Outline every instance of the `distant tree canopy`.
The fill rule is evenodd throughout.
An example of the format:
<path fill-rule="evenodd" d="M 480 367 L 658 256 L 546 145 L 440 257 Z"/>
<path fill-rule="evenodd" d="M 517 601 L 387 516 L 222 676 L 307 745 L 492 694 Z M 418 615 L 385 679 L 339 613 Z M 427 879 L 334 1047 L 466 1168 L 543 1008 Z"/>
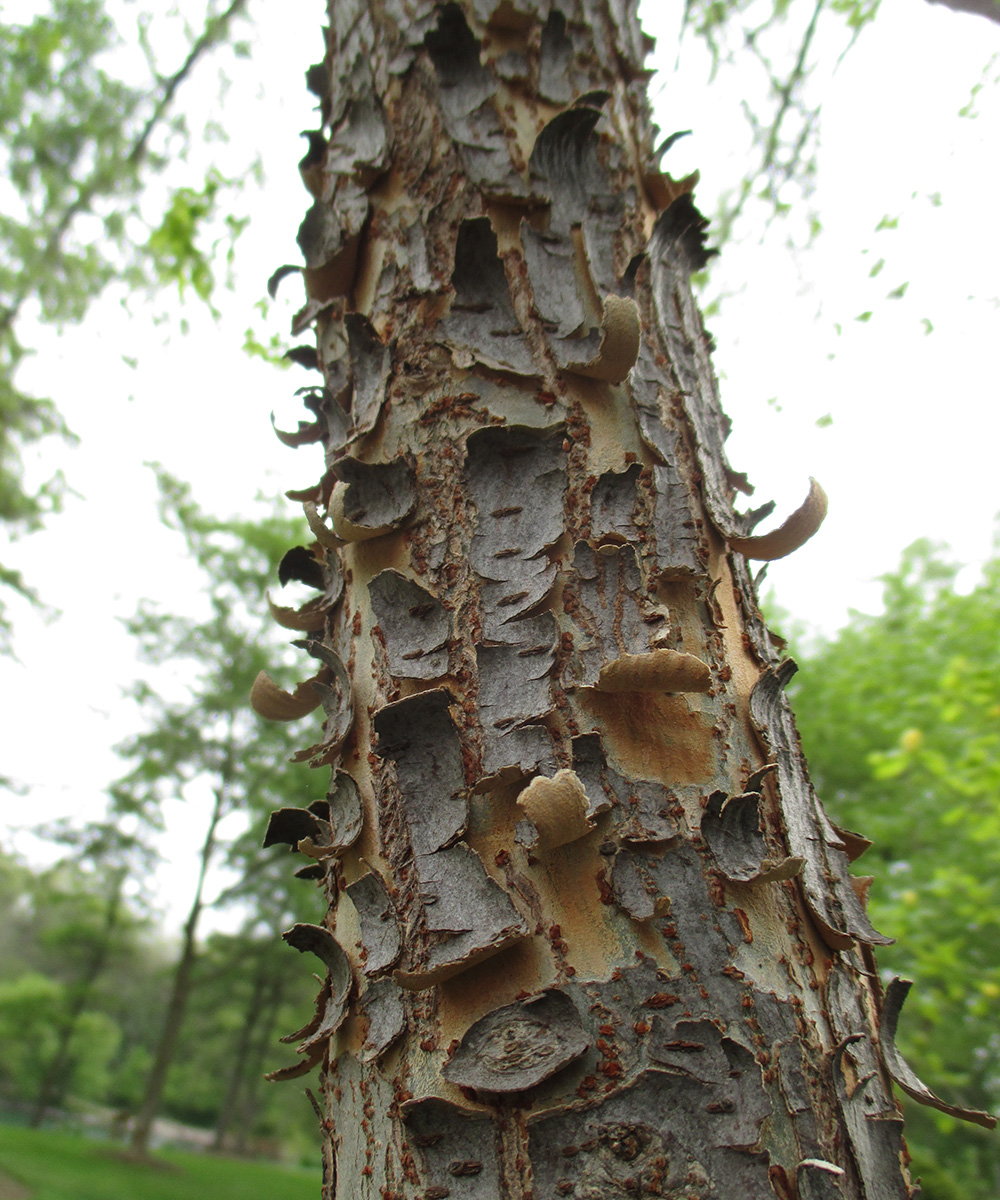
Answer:
<path fill-rule="evenodd" d="M 942 547 L 920 540 L 905 550 L 899 569 L 883 577 L 885 611 L 877 617 L 854 613 L 849 625 L 815 650 L 804 650 L 793 703 L 815 785 L 836 822 L 874 841 L 856 869 L 871 865 L 870 911 L 876 926 L 898 939 L 879 953 L 882 970 L 916 980 L 899 1039 L 924 1079 L 970 1106 L 995 1111 L 1000 1107 L 1000 743 L 1000 556 L 991 558 L 971 591 L 958 588 L 959 570 Z M 910 1104 L 907 1108 L 908 1139 L 925 1192 L 932 1200 L 989 1199 L 1000 1194 L 1000 1162 L 995 1135 Z"/>

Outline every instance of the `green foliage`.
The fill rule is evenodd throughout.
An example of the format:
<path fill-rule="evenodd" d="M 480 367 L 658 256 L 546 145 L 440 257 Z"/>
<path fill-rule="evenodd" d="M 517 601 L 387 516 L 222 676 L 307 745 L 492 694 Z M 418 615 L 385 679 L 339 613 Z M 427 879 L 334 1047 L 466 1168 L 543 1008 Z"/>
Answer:
<path fill-rule="evenodd" d="M 0 21 L 0 235 L 0 520 L 12 535 L 33 531 L 62 501 L 66 484 L 59 473 L 35 486 L 24 481 L 24 451 L 48 436 L 72 438 L 53 398 L 30 395 L 17 382 L 18 370 L 31 351 L 21 329 L 26 320 L 61 326 L 82 320 L 93 300 L 115 281 L 131 292 L 170 285 L 210 303 L 216 273 L 214 244 L 205 245 L 206 230 L 241 182 L 211 169 L 203 185 L 174 186 L 159 217 L 146 191 L 151 178 L 182 161 L 191 142 L 185 123 L 171 114 L 176 94 L 208 51 L 225 42 L 246 0 L 236 0 L 220 13 L 210 1 L 200 34 L 189 34 L 189 53 L 177 69 L 165 72 L 154 51 L 153 14 L 136 14 L 149 80 L 131 81 L 128 49 L 100 0 L 52 0 L 26 23 Z M 0 564 L 0 584 L 33 601 L 37 597 L 17 572 Z M 234 243 L 246 222 L 229 215 L 221 223 L 230 261 Z M 0 650 L 6 649 L 11 628 L 0 599 Z M 156 26 L 178 18 L 160 12 Z"/>
<path fill-rule="evenodd" d="M 196 1196 L 210 1196 L 215 1200 L 245 1200 L 249 1197 L 266 1197 L 270 1200 L 314 1200 L 317 1188 L 315 1170 L 283 1168 L 276 1165 L 165 1150 L 156 1160 L 143 1163 L 127 1160 L 111 1146 L 69 1134 L 26 1130 L 0 1125 L 0 1151 L 6 1172 L 31 1191 L 32 1200 L 169 1200 L 189 1200 Z"/>
<path fill-rule="evenodd" d="M 884 577 L 884 613 L 876 617 L 857 614 L 834 639 L 805 654 L 794 703 L 813 778 L 834 820 L 875 840 L 860 866 L 875 877 L 869 906 L 876 926 L 899 940 L 878 954 L 882 970 L 917 980 L 901 1020 L 900 1045 L 918 1074 L 942 1097 L 961 1106 L 997 1111 L 1000 1106 L 1000 798 L 1000 557 L 989 561 L 978 584 L 966 594 L 957 588 L 958 571 L 939 547 L 922 540 L 908 548 L 898 570 Z M 1000 1192 L 995 1135 L 908 1103 L 909 1142 L 928 1197 L 990 1200 Z"/>
<path fill-rule="evenodd" d="M 56 980 L 32 970 L 6 982 L 0 982 L 0 1087 L 7 1101 L 30 1098 L 40 1081 L 39 1058 L 54 1046 L 53 1030 L 63 997 L 63 989 Z"/>

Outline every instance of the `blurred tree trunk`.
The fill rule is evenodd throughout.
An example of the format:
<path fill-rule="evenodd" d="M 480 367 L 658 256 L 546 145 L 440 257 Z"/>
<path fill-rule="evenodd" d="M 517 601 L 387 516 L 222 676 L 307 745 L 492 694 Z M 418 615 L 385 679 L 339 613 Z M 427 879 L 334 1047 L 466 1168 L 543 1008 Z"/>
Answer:
<path fill-rule="evenodd" d="M 217 1118 L 212 1149 L 218 1151 L 227 1149 L 231 1140 L 230 1133 L 235 1127 L 235 1150 L 241 1154 L 247 1153 L 249 1145 L 249 1131 L 256 1113 L 258 1084 L 265 1055 L 271 1046 L 286 977 L 280 970 L 268 948 L 259 954 L 251 992 L 248 998 L 242 1023 L 238 1031 L 230 1058 L 232 1068 Z"/>
<path fill-rule="evenodd" d="M 225 755 L 219 771 L 219 782 L 213 793 L 213 804 L 199 856 L 199 872 L 191 905 L 183 928 L 180 954 L 174 967 L 167 1006 L 160 1031 L 153 1063 L 146 1081 L 144 1095 L 133 1122 L 128 1143 L 133 1154 L 147 1156 L 154 1123 L 161 1110 L 164 1089 L 175 1056 L 193 982 L 193 974 L 198 955 L 198 928 L 205 905 L 204 892 L 208 870 L 216 850 L 218 826 L 229 808 L 229 787 L 233 770 L 234 746 L 233 714 L 230 713 Z"/>
<path fill-rule="evenodd" d="M 305 393 L 316 420 L 284 440 L 324 442 L 327 473 L 302 494 L 316 544 L 288 555 L 284 570 L 324 590 L 302 611 L 274 610 L 321 663 L 315 683 L 285 694 L 262 675 L 253 692 L 261 715 L 295 720 L 322 697 L 323 730 L 301 758 L 335 768 L 328 804 L 274 814 L 269 834 L 316 859 L 301 873 L 326 880 L 327 918 L 286 931 L 286 941 L 324 961 L 328 973 L 287 1078 L 320 1063 L 327 1200 L 551 1197 L 908 1197 L 901 1119 L 890 1088 L 891 1028 L 878 1037 L 883 996 L 870 948 L 879 942 L 847 864 L 867 843 L 830 825 L 809 785 L 783 688 L 792 672 L 760 618 L 746 559 L 781 557 L 816 530 L 826 505 L 819 488 L 777 533 L 752 536 L 766 510 L 736 515 L 734 493 L 751 489 L 723 457 L 727 429 L 689 276 L 705 265 L 704 228 L 689 189 L 659 172 L 644 94 L 646 41 L 626 0 L 470 0 L 438 7 L 424 0 L 330 0 L 326 58 L 307 75 L 323 116 L 301 169 L 315 200 L 300 229 L 307 302 L 293 328 L 316 327 L 321 386 Z"/>

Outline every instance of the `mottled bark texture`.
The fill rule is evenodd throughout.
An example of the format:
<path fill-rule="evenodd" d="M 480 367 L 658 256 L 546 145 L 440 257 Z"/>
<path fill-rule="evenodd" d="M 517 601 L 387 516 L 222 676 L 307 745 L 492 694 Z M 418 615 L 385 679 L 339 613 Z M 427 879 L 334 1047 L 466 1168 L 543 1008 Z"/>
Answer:
<path fill-rule="evenodd" d="M 644 38 L 627 0 L 461 0 L 331 0 L 326 57 L 307 74 L 322 116 L 301 169 L 315 200 L 300 230 L 307 301 L 294 328 L 316 327 L 318 384 L 303 394 L 313 418 L 283 440 L 324 444 L 324 477 L 300 493 L 316 543 L 290 552 L 282 571 L 320 590 L 301 612 L 272 608 L 321 666 L 294 694 L 259 680 L 254 701 L 265 715 L 294 720 L 321 704 L 325 720 L 301 758 L 334 771 L 329 803 L 276 814 L 270 837 L 308 856 L 300 874 L 323 882 L 330 910 L 284 936 L 327 968 L 314 1017 L 293 1036 L 301 1058 L 278 1076 L 298 1076 L 319 1063 L 328 1200 L 495 1200 L 656 1196 L 904 1199 L 910 1194 L 891 1073 L 904 1071 L 877 1032 L 883 999 L 870 948 L 879 942 L 847 864 L 867 843 L 831 825 L 810 786 L 783 688 L 792 671 L 760 619 L 746 557 L 779 557 L 815 531 L 826 505 L 819 488 L 779 532 L 759 539 L 732 500 L 749 486 L 723 456 L 727 427 L 689 279 L 707 257 L 691 185 L 660 173 L 644 95 Z"/>

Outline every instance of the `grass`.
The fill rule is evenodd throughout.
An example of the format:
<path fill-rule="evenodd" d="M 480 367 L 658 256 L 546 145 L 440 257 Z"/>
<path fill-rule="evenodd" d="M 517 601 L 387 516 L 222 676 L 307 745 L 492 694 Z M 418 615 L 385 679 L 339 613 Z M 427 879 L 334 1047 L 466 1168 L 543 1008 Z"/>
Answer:
<path fill-rule="evenodd" d="M 33 1200 L 205 1200 L 316 1200 L 320 1190 L 320 1170 L 310 1171 L 211 1155 L 166 1151 L 157 1154 L 148 1165 L 124 1160 L 118 1147 L 71 1134 L 0 1126 L 0 1200 L 7 1195 Z"/>

